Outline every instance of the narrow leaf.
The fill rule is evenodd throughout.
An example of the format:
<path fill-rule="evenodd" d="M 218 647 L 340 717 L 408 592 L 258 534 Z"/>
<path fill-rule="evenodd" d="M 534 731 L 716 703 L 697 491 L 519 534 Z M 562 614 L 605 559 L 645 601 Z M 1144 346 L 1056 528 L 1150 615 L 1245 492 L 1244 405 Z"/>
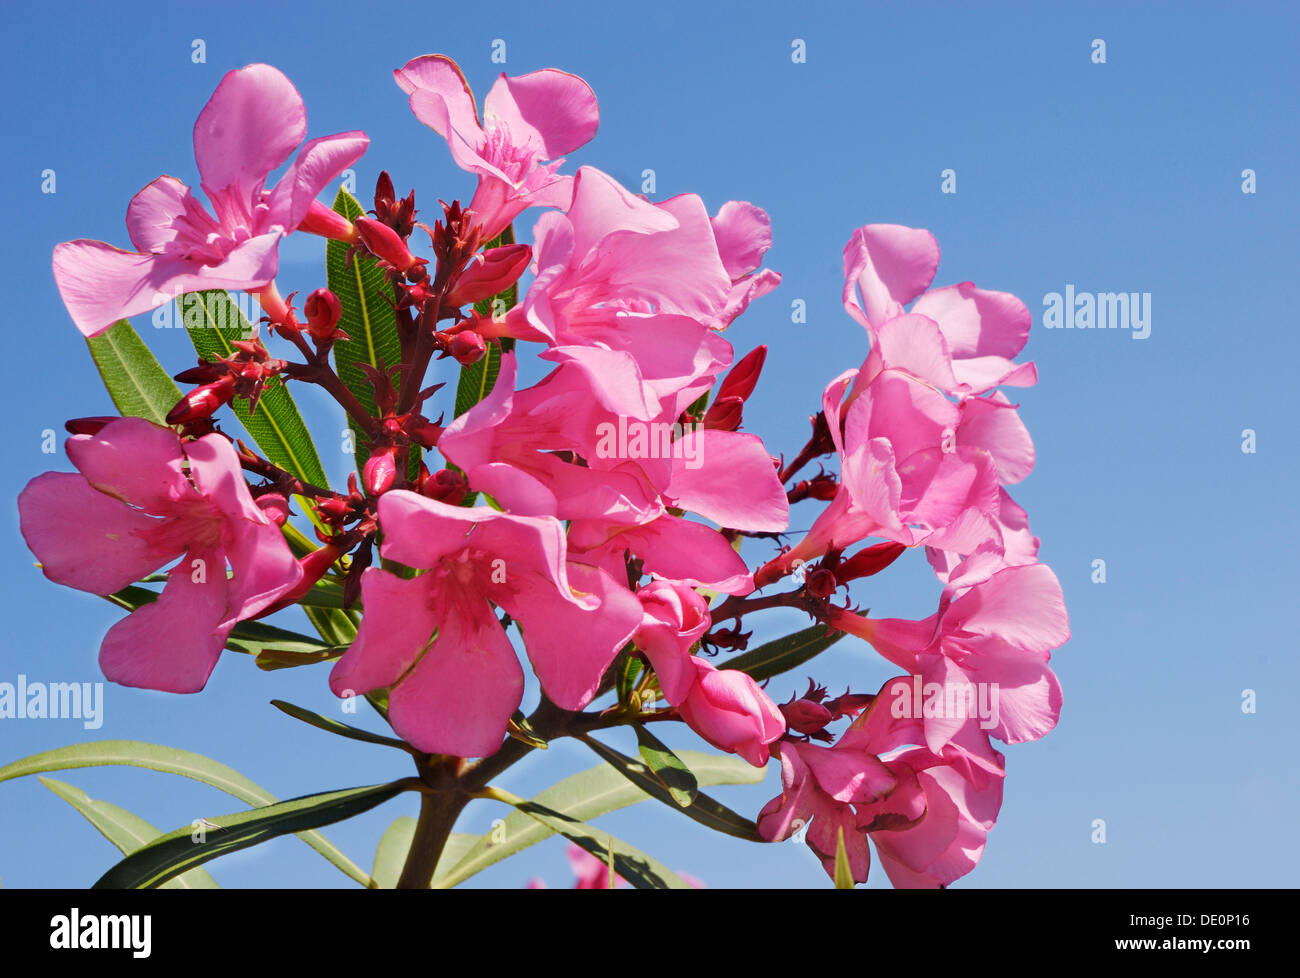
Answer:
<path fill-rule="evenodd" d="M 246 811 L 205 820 L 206 829 L 197 840 L 192 826 L 185 826 L 160 838 L 125 858 L 106 873 L 93 885 L 97 889 L 134 889 L 153 888 L 178 875 L 217 857 L 253 846 L 285 834 L 314 829 L 361 814 L 394 797 L 406 789 L 399 782 L 346 789 L 309 795 Z"/>
<path fill-rule="evenodd" d="M 590 736 L 580 738 L 623 776 L 651 796 L 707 827 L 726 834 L 751 841 L 763 841 L 754 822 L 742 816 L 700 791 L 683 805 L 646 764 L 628 757 Z M 755 769 L 761 779 L 763 769 Z"/>
<path fill-rule="evenodd" d="M 842 825 L 838 827 L 836 851 L 834 865 L 834 888 L 839 889 L 853 889 L 855 885 L 846 846 L 844 829 Z"/>
<path fill-rule="evenodd" d="M 818 624 L 768 643 L 730 659 L 718 667 L 724 669 L 737 669 L 745 672 L 759 681 L 791 670 L 811 659 L 840 640 L 845 633 L 828 629 L 825 625 Z"/>
<path fill-rule="evenodd" d="M 699 788 L 697 780 L 686 765 L 665 745 L 656 738 L 642 724 L 634 724 L 641 756 L 651 771 L 669 792 L 673 800 L 681 807 L 688 807 L 696 798 Z"/>
<path fill-rule="evenodd" d="M 577 819 L 588 821 L 606 813 L 648 800 L 650 796 L 608 765 L 603 763 L 567 778 L 535 796 L 534 801 L 545 806 L 562 810 Z M 488 867 L 550 836 L 552 830 L 521 813 L 512 813 L 491 833 L 478 837 L 460 860 L 444 869 L 445 858 L 439 865 L 434 882 L 436 888 L 450 888 Z M 762 780 L 764 772 L 737 758 L 702 752 L 682 751 L 679 755 L 690 768 L 701 785 L 732 784 L 751 784 Z"/>
<path fill-rule="evenodd" d="M 189 751 L 136 741 L 109 740 L 62 747 L 32 755 L 0 768 L 0 782 L 23 776 L 61 770 L 103 766 L 130 766 L 183 776 L 211 786 L 252 806 L 264 806 L 276 803 L 275 796 L 230 767 L 205 756 Z M 355 881 L 365 885 L 369 877 L 319 832 L 307 831 L 299 834 L 300 838 Z"/>
<path fill-rule="evenodd" d="M 160 832 L 145 820 L 124 809 L 105 801 L 93 800 L 80 788 L 51 778 L 39 777 L 40 782 L 76 809 L 107 839 L 125 855 L 129 855 L 160 836 Z M 166 881 L 162 888 L 171 889 L 212 889 L 220 887 L 205 869 L 198 868 Z"/>
<path fill-rule="evenodd" d="M 409 752 L 413 749 L 402 741 L 363 730 L 323 716 L 292 704 L 279 700 L 272 700 L 270 704 L 288 715 L 317 728 L 354 740 L 398 748 Z"/>
<path fill-rule="evenodd" d="M 114 403 L 122 415 L 143 418 L 160 425 L 166 425 L 166 416 L 182 398 L 183 394 L 127 320 L 121 320 L 103 333 L 86 341 L 104 384 Z"/>

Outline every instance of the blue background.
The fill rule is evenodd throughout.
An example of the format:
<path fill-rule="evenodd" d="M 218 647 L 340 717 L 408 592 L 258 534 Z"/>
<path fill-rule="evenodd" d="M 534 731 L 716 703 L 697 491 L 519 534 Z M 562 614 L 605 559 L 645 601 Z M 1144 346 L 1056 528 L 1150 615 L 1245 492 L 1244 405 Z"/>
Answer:
<path fill-rule="evenodd" d="M 767 208 L 776 239 L 768 260 L 786 279 L 728 332 L 739 353 L 766 342 L 771 356 L 745 423 L 788 457 L 800 448 L 824 383 L 863 358 L 865 335 L 840 309 L 840 250 L 855 226 L 889 221 L 933 229 L 944 252 L 936 285 L 967 280 L 1020 295 L 1037 317 L 1025 355 L 1038 362 L 1041 384 L 1016 395 L 1038 448 L 1037 470 L 1015 492 L 1065 589 L 1074 637 L 1053 659 L 1066 693 L 1060 727 L 1043 742 L 1010 747 L 1003 813 L 967 886 L 1280 886 L 1296 880 L 1297 741 L 1295 432 L 1297 337 L 1291 301 L 1297 251 L 1297 16 L 1293 5 L 870 5 L 762 4 L 404 5 L 387 15 L 354 3 L 258 4 L 176 8 L 136 4 L 4 5 L 1 189 L 8 234 L 0 280 L 8 304 L 8 354 L 0 359 L 6 419 L 0 494 L 8 502 L 0 580 L 10 605 L 0 643 L 0 681 L 96 681 L 98 640 L 120 613 L 100 599 L 46 583 L 19 537 L 14 499 L 28 479 L 67 460 L 41 453 L 42 433 L 70 417 L 112 412 L 80 337 L 63 310 L 48 269 L 51 247 L 76 236 L 127 244 L 122 217 L 131 194 L 164 171 L 197 186 L 189 135 L 194 118 L 225 71 L 254 61 L 274 63 L 294 81 L 307 103 L 311 136 L 363 127 L 373 142 L 358 167 L 358 193 L 364 200 L 384 167 L 433 219 L 436 197 L 469 199 L 473 179 L 453 166 L 442 140 L 413 119 L 389 72 L 415 55 L 437 50 L 458 59 L 480 98 L 496 75 L 557 66 L 584 76 L 600 97 L 601 131 L 568 165 L 592 162 L 638 190 L 644 168 L 656 171 L 656 199 L 696 191 L 712 210 L 733 197 Z M 75 720 L 0 720 L 0 762 L 99 736 L 188 747 L 226 762 L 282 797 L 407 775 L 404 755 L 318 733 L 266 705 L 273 696 L 339 716 L 322 668 L 265 673 L 231 652 L 200 696 L 178 697 L 106 685 L 106 723 L 93 734 Z M 31 778 L 0 784 L 0 880 L 7 887 L 90 884 L 117 854 L 75 811 Z M 758 848 L 714 834 L 649 802 L 596 823 L 714 886 L 828 886 L 809 849 L 789 843 Z M 117 767 L 55 774 L 166 829 L 239 808 L 231 798 L 175 777 Z M 1152 293 L 1152 335 L 1042 328 L 1042 297 L 1070 283 L 1080 291 Z M 351 885 L 299 840 L 287 838 L 209 864 L 224 886 Z M 920 618 L 932 612 L 940 590 L 919 552 L 853 593 L 878 615 Z M 815 664 L 820 681 L 870 692 L 895 671 L 853 638 Z M 534 875 L 568 886 L 562 840 L 553 839 L 474 878 L 472 885 L 518 886 Z M 527 795 L 595 762 L 579 744 L 558 743 L 500 779 Z M 382 828 L 416 804 L 410 795 L 325 833 L 367 869 Z M 302 234 L 282 248 L 281 292 L 323 285 L 323 242 Z M 323 430 L 322 457 L 334 477 L 352 464 L 328 440 L 342 425 L 329 403 L 303 390 L 298 401 Z M 187 337 L 136 323 L 169 370 L 192 361 Z M 751 815 L 778 790 L 775 764 L 762 786 L 717 790 L 718 797 Z M 804 626 L 798 614 L 760 617 L 754 642 Z M 460 829 L 485 832 L 500 806 L 475 804 Z M 804 685 L 798 672 L 772 682 L 778 700 Z M 957 171 L 957 194 L 939 192 L 944 168 Z M 793 300 L 807 301 L 807 324 L 790 323 Z M 1106 40 L 1106 64 L 1091 63 L 1092 39 Z M 1258 193 L 1242 194 L 1244 168 L 1257 171 Z M 206 64 L 191 63 L 192 39 L 206 41 Z M 40 192 L 44 169 L 57 171 L 57 193 Z M 490 63 L 495 38 L 506 41 L 507 64 Z M 791 62 L 793 39 L 806 41 L 807 63 Z M 1258 713 L 1242 713 L 1245 689 L 1257 691 Z M 1091 582 L 1093 560 L 1106 561 L 1107 583 Z M 1257 453 L 1242 453 L 1245 428 L 1257 432 Z M 1093 843 L 1093 820 L 1105 819 L 1107 842 Z M 798 507 L 791 526 L 806 529 L 813 513 Z M 684 729 L 670 743 L 705 747 Z M 869 886 L 888 885 L 877 865 Z"/>

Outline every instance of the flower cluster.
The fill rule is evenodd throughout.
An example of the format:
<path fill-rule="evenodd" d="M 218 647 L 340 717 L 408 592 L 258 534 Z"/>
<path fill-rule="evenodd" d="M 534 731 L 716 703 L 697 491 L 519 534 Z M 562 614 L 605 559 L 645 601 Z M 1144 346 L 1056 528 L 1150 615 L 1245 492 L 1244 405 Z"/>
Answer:
<path fill-rule="evenodd" d="M 1055 725 L 1062 697 L 1047 658 L 1069 635 L 1062 595 L 1006 485 L 1029 474 L 1035 451 L 1015 406 L 997 387 L 1034 384 L 1034 365 L 1012 362 L 1028 338 L 1029 314 L 1016 297 L 963 284 L 929 289 L 940 251 L 928 231 L 874 224 L 856 231 L 845 250 L 845 308 L 868 331 L 865 362 L 827 385 L 808 445 L 787 465 L 741 426 L 765 362 L 764 346 L 738 358 L 723 332 L 781 279 L 761 264 L 772 240 L 768 214 L 750 202 L 727 201 L 713 214 L 694 193 L 653 203 L 591 165 L 562 174 L 563 157 L 591 141 L 599 124 L 596 97 L 582 79 L 554 69 L 498 79 L 479 108 L 460 69 L 445 56 L 421 56 L 394 72 L 416 118 L 445 139 L 455 162 L 478 180 L 469 204 L 447 203 L 431 226 L 381 172 L 369 214 L 324 206 L 316 196 L 363 155 L 369 141 L 360 131 L 309 140 L 271 189 L 264 184 L 306 138 L 306 113 L 297 91 L 277 69 L 255 64 L 227 74 L 198 118 L 193 139 L 206 209 L 179 180 L 162 176 L 137 194 L 126 211 L 133 252 L 82 239 L 55 248 L 54 276 L 74 323 L 89 338 L 184 293 L 239 289 L 258 297 L 265 327 L 176 376 L 193 387 L 162 418 L 74 419 L 66 451 L 78 471 L 36 477 L 19 498 L 23 534 L 51 581 L 108 597 L 166 567 L 162 593 L 144 591 L 100 649 L 105 676 L 126 685 L 177 692 L 200 691 L 237 626 L 327 592 L 340 594 L 345 633 L 325 651 L 338 697 L 366 696 L 430 770 L 449 758 L 451 777 L 520 736 L 526 674 L 509 631 L 514 628 L 546 701 L 578 735 L 622 723 L 681 720 L 710 744 L 758 766 L 779 758 L 783 789 L 756 821 L 768 841 L 803 834 L 831 871 L 842 848 L 858 881 L 867 879 L 870 838 L 896 885 L 947 885 L 975 865 L 1000 806 L 1004 759 L 989 742 L 1034 740 Z M 744 667 L 713 657 L 747 648 L 746 616 L 773 607 L 800 607 L 824 630 L 861 636 L 904 673 L 874 694 L 829 698 L 819 686 L 779 707 Z M 364 442 L 346 490 L 319 484 L 260 443 L 256 451 L 222 432 L 219 409 L 237 404 L 246 418 L 287 383 L 318 385 L 337 401 Z M 298 308 L 276 288 L 278 242 L 298 231 L 325 237 L 382 277 L 401 363 L 354 363 L 342 354 L 355 318 L 335 290 L 315 288 Z M 865 618 L 837 593 L 922 546 L 943 588 L 936 614 L 921 622 Z M 742 555 L 785 533 L 794 502 L 824 504 L 805 537 L 752 570 Z M 435 360 L 461 367 L 452 421 L 426 380 Z M 518 360 L 531 349 L 549 372 L 521 387 Z M 307 510 L 319 547 L 291 523 L 291 499 Z M 835 456 L 839 473 L 795 478 L 810 461 Z M 536 207 L 530 243 L 515 241 L 515 224 Z M 610 691 L 618 702 L 598 712 L 581 712 Z M 755 595 L 791 579 L 795 589 Z"/>

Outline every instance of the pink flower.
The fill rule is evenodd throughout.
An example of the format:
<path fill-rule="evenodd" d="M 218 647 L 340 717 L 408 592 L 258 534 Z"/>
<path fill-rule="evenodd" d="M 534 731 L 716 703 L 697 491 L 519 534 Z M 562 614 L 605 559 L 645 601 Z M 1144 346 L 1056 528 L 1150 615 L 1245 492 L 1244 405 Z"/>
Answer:
<path fill-rule="evenodd" d="M 714 378 L 732 361 L 731 347 L 715 333 L 726 327 L 753 297 L 775 285 L 773 272 L 749 278 L 752 266 L 771 243 L 765 214 L 753 205 L 733 203 L 737 214 L 724 218 L 722 242 L 699 196 L 684 194 L 656 205 L 635 196 L 606 174 L 591 167 L 581 167 L 575 180 L 573 201 L 566 214 L 543 214 L 534 229 L 536 277 L 522 301 L 497 327 L 498 333 L 547 344 L 543 359 L 572 363 L 588 374 L 595 397 L 612 413 L 647 419 L 667 414 L 675 419 L 693 400 L 712 387 Z"/>
<path fill-rule="evenodd" d="M 596 133 L 599 115 L 595 94 L 581 78 L 556 69 L 546 69 L 511 78 L 502 73 L 484 99 L 484 119 L 480 125 L 474 97 L 458 66 L 442 54 L 417 57 L 393 73 L 397 83 L 409 96 L 410 107 L 417 118 L 447 140 L 454 160 L 463 169 L 479 176 L 478 188 L 468 208 L 474 212 L 484 241 L 494 238 L 528 206 L 569 207 L 574 178 L 556 173 L 564 155 L 586 144 Z"/>
<path fill-rule="evenodd" d="M 200 114 L 194 128 L 194 150 L 204 190 L 213 209 L 210 214 L 182 182 L 162 175 L 139 192 L 128 206 L 126 221 L 134 253 L 88 238 L 62 243 L 54 249 L 53 268 L 56 283 L 72 319 L 85 336 L 95 336 L 117 321 L 164 305 L 183 293 L 211 289 L 260 290 L 273 281 L 277 270 L 279 240 L 299 227 L 315 205 L 316 195 L 365 151 L 368 137 L 355 131 L 309 141 L 272 189 L 263 187 L 269 174 L 285 161 L 306 135 L 306 112 L 300 95 L 284 75 L 268 65 L 255 64 L 227 73 Z"/>
<path fill-rule="evenodd" d="M 784 840 L 799 832 L 833 878 L 835 856 L 841 831 L 854 881 L 866 882 L 870 865 L 869 839 L 874 842 L 891 881 L 898 887 L 930 887 L 949 884 L 972 869 L 981 856 L 985 838 L 996 819 L 1001 800 L 1003 759 L 973 722 L 967 723 L 953 740 L 936 753 L 924 747 L 908 747 L 924 737 L 920 720 L 895 715 L 895 688 L 909 686 L 910 676 L 888 681 L 869 707 L 830 748 L 788 738 L 773 749 L 782 761 L 782 794 L 767 804 L 757 818 L 759 832 L 770 841 Z"/>
<path fill-rule="evenodd" d="M 704 739 L 719 749 L 737 754 L 751 764 L 760 767 L 768 761 L 769 745 L 785 734 L 786 724 L 782 713 L 750 676 L 739 670 L 719 669 L 697 656 L 690 656 L 687 664 L 695 671 L 694 682 L 684 699 L 675 705 L 683 720 Z"/>
<path fill-rule="evenodd" d="M 692 663 L 691 648 L 712 625 L 707 601 L 689 585 L 657 579 L 637 592 L 643 611 L 642 622 L 633 637 L 634 645 L 644 652 L 654 671 L 665 699 L 671 704 L 678 705 L 688 697 L 697 679 L 697 672 Z"/>
<path fill-rule="evenodd" d="M 251 498 L 234 450 L 224 437 L 213 434 L 183 444 L 172 431 L 133 417 L 111 421 L 95 435 L 75 435 L 66 442 L 68 455 L 81 474 L 49 472 L 32 480 L 18 498 L 22 533 L 50 580 L 91 593 L 109 596 L 179 557 L 158 600 L 138 609 L 110 629 L 101 646 L 100 663 L 107 678 L 124 685 L 174 692 L 195 692 L 203 688 L 235 623 L 262 613 L 295 587 L 303 576 L 277 526 Z"/>
<path fill-rule="evenodd" d="M 1024 304 L 1012 294 L 978 289 L 970 282 L 928 291 L 941 257 L 936 240 L 929 231 L 896 225 L 876 224 L 858 228 L 845 246 L 843 256 L 845 282 L 843 299 L 846 310 L 869 331 L 874 346 L 884 325 L 903 314 L 905 304 L 917 300 L 909 312 L 933 321 L 940 330 L 946 355 L 951 361 L 943 388 L 953 394 L 978 394 L 998 385 L 1032 386 L 1038 378 L 1033 363 L 1016 364 L 1011 361 L 1023 348 L 1028 338 L 1032 318 Z"/>
<path fill-rule="evenodd" d="M 1061 687 L 1049 664 L 1051 651 L 1063 645 L 1071 636 L 1060 583 L 1047 565 L 1035 564 L 1003 568 L 972 586 L 945 588 L 937 613 L 921 621 L 867 618 L 832 608 L 831 625 L 867 640 L 883 657 L 920 678 L 925 698 L 933 701 L 932 691 L 956 703 L 956 692 L 964 704 L 982 688 L 988 702 L 997 704 L 985 727 L 991 736 L 1010 744 L 1041 738 L 1057 724 L 1061 705 Z M 948 742 L 965 720 L 951 710 L 926 711 L 924 720 L 925 742 L 933 752 Z"/>
<path fill-rule="evenodd" d="M 348 696 L 390 686 L 389 717 L 397 733 L 424 752 L 483 757 L 498 750 L 510 716 L 521 702 L 524 677 L 515 652 L 492 606 L 497 605 L 519 622 L 526 650 L 546 695 L 561 708 L 578 710 L 593 698 L 605 669 L 642 620 L 641 607 L 632 594 L 600 570 L 566 560 L 563 524 L 552 517 L 514 516 L 484 506 L 465 508 L 437 502 L 403 489 L 383 494 L 377 510 L 383 532 L 382 557 L 425 572 L 409 579 L 373 567 L 362 574 L 362 599 L 367 610 L 355 642 L 334 667 L 329 682 L 336 695 Z"/>

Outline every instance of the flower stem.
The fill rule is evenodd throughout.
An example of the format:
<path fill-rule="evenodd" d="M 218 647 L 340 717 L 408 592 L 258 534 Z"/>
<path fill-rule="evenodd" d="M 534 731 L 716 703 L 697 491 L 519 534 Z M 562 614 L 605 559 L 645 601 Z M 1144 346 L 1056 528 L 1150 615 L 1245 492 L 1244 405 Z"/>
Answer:
<path fill-rule="evenodd" d="M 438 862 L 457 819 L 470 798 L 463 793 L 451 791 L 439 791 L 422 794 L 420 812 L 413 840 L 397 884 L 397 889 L 428 889 L 431 885 Z"/>

